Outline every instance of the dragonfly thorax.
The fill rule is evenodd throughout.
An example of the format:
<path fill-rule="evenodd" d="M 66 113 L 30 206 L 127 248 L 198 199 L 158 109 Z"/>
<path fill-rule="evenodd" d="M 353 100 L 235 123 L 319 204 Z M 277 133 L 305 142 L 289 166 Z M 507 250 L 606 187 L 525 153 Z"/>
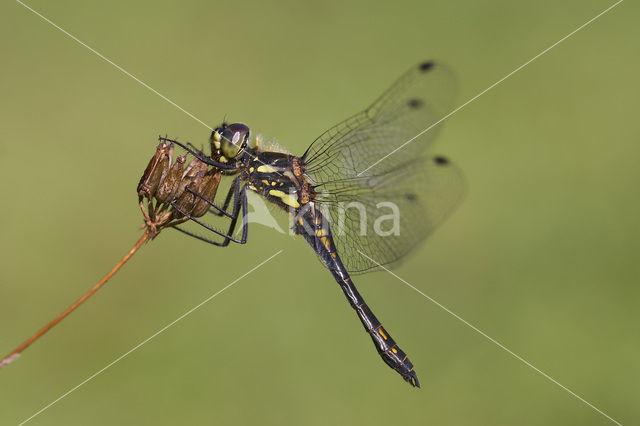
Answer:
<path fill-rule="evenodd" d="M 258 193 L 285 210 L 297 209 L 311 200 L 315 194 L 309 180 L 304 171 L 305 167 L 300 158 L 287 153 L 266 151 L 260 152 L 250 160 L 243 178 L 247 182 L 248 188 Z"/>

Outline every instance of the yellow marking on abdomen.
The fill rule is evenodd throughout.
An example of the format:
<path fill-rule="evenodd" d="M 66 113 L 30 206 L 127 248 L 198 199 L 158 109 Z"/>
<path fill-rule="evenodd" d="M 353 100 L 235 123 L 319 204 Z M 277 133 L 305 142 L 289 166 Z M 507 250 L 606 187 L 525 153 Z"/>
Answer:
<path fill-rule="evenodd" d="M 320 236 L 320 240 L 327 250 L 330 250 L 331 244 L 330 239 L 325 236 L 321 237 Z"/>
<path fill-rule="evenodd" d="M 257 170 L 258 172 L 263 173 L 272 173 L 277 172 L 277 169 L 270 165 L 262 165 L 257 168 Z"/>
<path fill-rule="evenodd" d="M 394 347 L 392 347 L 391 350 L 394 354 L 397 354 L 398 352 L 396 348 Z"/>
<path fill-rule="evenodd" d="M 378 330 L 378 332 L 383 339 L 386 340 L 388 339 L 388 337 L 384 332 L 381 326 Z"/>
<path fill-rule="evenodd" d="M 280 198 L 283 203 L 289 206 L 296 208 L 300 207 L 300 205 L 296 198 L 294 196 L 287 194 L 282 191 L 273 189 L 269 191 L 269 195 L 271 195 L 275 197 Z"/>
<path fill-rule="evenodd" d="M 327 236 L 328 234 L 325 229 L 321 229 L 323 228 L 316 230 L 316 234 L 318 237 Z"/>

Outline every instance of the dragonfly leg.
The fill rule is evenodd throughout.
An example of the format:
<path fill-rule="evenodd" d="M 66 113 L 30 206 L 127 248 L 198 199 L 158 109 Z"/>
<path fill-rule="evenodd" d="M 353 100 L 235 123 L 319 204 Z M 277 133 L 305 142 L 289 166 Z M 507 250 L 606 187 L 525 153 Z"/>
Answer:
<path fill-rule="evenodd" d="M 197 234 L 186 230 L 178 226 L 173 226 L 173 228 L 187 235 L 197 239 L 204 242 L 217 246 L 223 246 L 223 243 L 217 242 L 210 239 Z"/>
<path fill-rule="evenodd" d="M 231 217 L 231 222 L 228 231 L 225 233 L 201 221 L 184 211 L 174 202 L 171 204 L 174 209 L 190 220 L 196 223 L 206 229 L 224 238 L 222 242 L 217 242 L 207 238 L 203 237 L 175 225 L 174 228 L 188 235 L 213 245 L 225 247 L 231 242 L 242 244 L 247 242 L 248 227 L 246 201 L 246 195 L 244 187 L 240 190 L 241 182 L 236 179 L 233 184 L 234 190 L 234 208 Z M 241 210 L 243 214 L 243 233 L 240 240 L 232 236 Z"/>
<path fill-rule="evenodd" d="M 209 165 L 214 166 L 220 169 L 225 170 L 234 170 L 238 168 L 235 165 L 217 162 L 192 149 L 188 146 L 176 140 L 169 139 L 165 137 L 159 137 L 160 141 L 172 143 L 182 148 L 183 150 L 197 158 L 202 162 Z"/>
<path fill-rule="evenodd" d="M 246 243 L 248 232 L 248 205 L 246 193 L 246 186 L 244 186 L 238 177 L 233 182 L 232 186 L 233 194 L 233 202 L 234 208 L 231 217 L 231 222 L 228 233 L 228 236 L 222 244 L 225 246 L 229 244 L 229 241 L 233 241 L 242 244 Z M 236 226 L 237 220 L 242 212 L 242 235 L 239 241 L 230 236 L 233 234 Z M 227 200 L 225 200 L 225 210 L 227 207 Z"/>
<path fill-rule="evenodd" d="M 198 198 L 206 202 L 211 207 L 208 211 L 217 216 L 225 216 L 229 218 L 233 218 L 232 214 L 227 211 L 228 206 L 230 197 L 229 194 L 233 194 L 233 186 L 229 191 L 223 207 L 217 206 L 214 202 L 203 195 L 199 193 L 188 187 L 187 186 L 186 190 Z"/>
<path fill-rule="evenodd" d="M 226 195 L 224 203 L 222 208 L 220 208 L 212 204 L 211 204 L 214 209 L 209 209 L 209 212 L 217 216 L 223 216 L 232 217 L 232 213 L 228 213 L 228 208 L 232 198 L 235 192 L 236 181 L 234 180 Z"/>

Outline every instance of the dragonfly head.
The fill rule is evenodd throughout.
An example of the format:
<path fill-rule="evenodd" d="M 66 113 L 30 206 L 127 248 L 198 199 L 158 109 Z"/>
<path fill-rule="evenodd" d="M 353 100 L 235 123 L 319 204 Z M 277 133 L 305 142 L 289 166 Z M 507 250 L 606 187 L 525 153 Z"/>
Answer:
<path fill-rule="evenodd" d="M 242 123 L 234 123 L 230 124 L 224 123 L 213 131 L 211 139 L 213 149 L 218 150 L 225 159 L 229 160 L 233 160 L 244 152 L 247 146 L 250 134 L 250 130 L 248 126 Z"/>

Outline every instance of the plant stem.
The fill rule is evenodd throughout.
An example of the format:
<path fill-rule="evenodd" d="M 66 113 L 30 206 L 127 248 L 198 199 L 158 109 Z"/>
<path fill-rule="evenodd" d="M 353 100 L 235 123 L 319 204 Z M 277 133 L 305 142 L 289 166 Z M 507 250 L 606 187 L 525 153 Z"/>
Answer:
<path fill-rule="evenodd" d="M 62 320 L 82 304 L 96 292 L 116 274 L 120 269 L 137 251 L 144 243 L 150 239 L 151 233 L 148 227 L 145 232 L 126 255 L 116 264 L 110 272 L 106 274 L 103 278 L 81 297 L 71 305 L 63 312 L 18 347 L 3 359 L 0 362 L 0 369 L 17 359 L 24 350 L 41 337 Z"/>

